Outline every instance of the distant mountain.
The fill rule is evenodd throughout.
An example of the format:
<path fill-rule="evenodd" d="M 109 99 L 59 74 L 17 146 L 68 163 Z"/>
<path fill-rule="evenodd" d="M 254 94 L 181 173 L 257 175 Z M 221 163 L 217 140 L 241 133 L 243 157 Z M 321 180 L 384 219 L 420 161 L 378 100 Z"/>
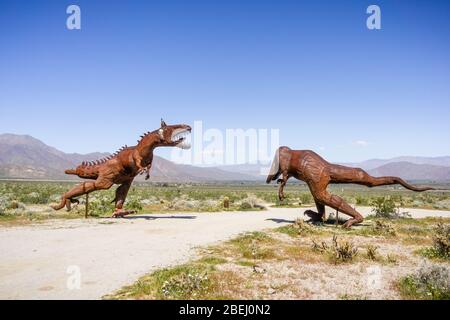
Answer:
<path fill-rule="evenodd" d="M 450 156 L 438 157 L 416 157 L 407 156 L 403 157 L 398 157 L 390 159 L 374 159 L 356 163 L 339 163 L 348 166 L 361 168 L 367 171 L 371 174 L 375 176 L 392 175 L 401 177 L 407 180 L 426 180 L 443 181 L 450 180 L 449 172 L 450 170 Z M 242 165 L 232 165 L 218 167 L 222 170 L 236 173 L 241 172 L 252 176 L 258 180 L 265 178 L 261 173 L 261 169 L 269 167 L 256 164 L 244 164 Z"/>
<path fill-rule="evenodd" d="M 99 159 L 109 155 L 109 153 L 72 154 L 68 154 L 47 145 L 39 140 L 27 135 L 0 134 L 0 178 L 43 179 L 76 179 L 78 177 L 64 174 L 64 170 L 75 167 L 83 161 L 90 161 Z M 214 168 L 202 168 L 185 165 L 178 165 L 160 157 L 155 156 L 151 172 L 151 177 L 150 181 L 181 182 L 233 181 L 236 180 L 254 180 L 254 177 L 239 173 L 233 173 Z M 139 176 L 139 181 L 143 178 Z"/>
<path fill-rule="evenodd" d="M 151 181 L 166 182 L 199 182 L 242 181 L 251 181 L 256 179 L 249 175 L 224 171 L 217 168 L 207 168 L 188 165 L 176 164 L 161 157 L 155 156 L 154 159 L 151 172 Z"/>
<path fill-rule="evenodd" d="M 107 155 L 104 153 L 92 153 L 84 155 L 80 154 L 67 154 L 52 147 L 48 146 L 39 140 L 27 135 L 0 134 L 0 177 L 5 177 L 38 179 L 67 178 L 64 172 L 65 169 L 70 168 L 83 161 L 88 161 L 98 159 Z"/>
<path fill-rule="evenodd" d="M 265 174 L 261 174 L 262 170 L 263 172 L 265 168 L 270 168 L 271 163 L 267 164 L 269 165 L 263 166 L 259 164 L 249 164 L 229 165 L 219 166 L 218 168 L 221 170 L 234 173 L 240 173 L 254 177 L 256 179 L 265 180 L 265 179 L 267 175 Z"/>
<path fill-rule="evenodd" d="M 0 178 L 45 179 L 77 179 L 77 177 L 63 174 L 65 169 L 74 168 L 83 161 L 90 161 L 99 159 L 109 155 L 108 153 L 68 154 L 47 145 L 39 140 L 27 135 L 0 134 Z M 199 167 L 176 164 L 163 158 L 155 156 L 152 168 L 150 181 L 165 182 L 198 182 L 243 181 L 261 181 L 265 180 L 265 175 L 261 175 L 261 170 L 271 165 L 263 166 L 256 164 L 249 164 L 214 167 Z M 441 181 L 450 180 L 450 157 L 398 157 L 391 159 L 375 159 L 358 163 L 344 164 L 351 166 L 363 168 L 373 175 L 378 176 L 392 175 L 401 177 L 407 180 L 428 180 Z M 143 176 L 137 179 L 142 180 Z"/>
<path fill-rule="evenodd" d="M 374 169 L 368 171 L 371 175 L 376 176 L 398 176 L 406 180 L 424 180 L 441 181 L 450 180 L 450 167 L 430 165 L 428 164 L 416 164 L 404 161 L 400 162 L 389 163 Z"/>
<path fill-rule="evenodd" d="M 348 165 L 352 166 L 359 167 L 365 170 L 369 170 L 377 168 L 385 165 L 391 163 L 401 163 L 406 162 L 419 165 L 422 164 L 437 166 L 448 167 L 450 166 L 450 156 L 432 157 L 422 157 L 404 156 L 400 156 L 402 157 L 397 157 L 389 159 L 372 159 L 357 163 L 344 163 L 344 165 Z"/>

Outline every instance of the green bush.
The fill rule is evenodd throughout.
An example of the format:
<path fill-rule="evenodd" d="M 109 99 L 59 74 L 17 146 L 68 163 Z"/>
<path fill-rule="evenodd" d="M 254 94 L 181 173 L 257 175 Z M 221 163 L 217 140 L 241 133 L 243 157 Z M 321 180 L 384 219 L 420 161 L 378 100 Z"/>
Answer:
<path fill-rule="evenodd" d="M 125 203 L 126 208 L 131 210 L 140 211 L 144 208 L 143 207 L 141 203 L 138 199 L 134 197 L 130 197 Z"/>
<path fill-rule="evenodd" d="M 6 212 L 8 205 L 9 200 L 8 198 L 4 196 L 0 196 L 0 215 L 2 215 L 6 214 Z"/>
<path fill-rule="evenodd" d="M 359 195 L 358 194 L 355 198 L 357 206 L 358 205 L 366 206 L 370 204 L 370 198 L 369 198 Z"/>
<path fill-rule="evenodd" d="M 399 282 L 399 288 L 402 295 L 407 298 L 433 300 L 450 300 L 450 272 L 448 266 L 432 265 L 425 265 L 415 274 L 402 278 Z"/>
<path fill-rule="evenodd" d="M 207 291 L 210 285 L 210 280 L 206 272 L 201 272 L 193 271 L 195 272 L 181 273 L 172 277 L 165 281 L 161 287 L 161 292 L 164 298 L 173 299 L 177 299 L 194 298 L 203 293 Z"/>
<path fill-rule="evenodd" d="M 248 202 L 245 201 L 241 203 L 239 207 L 240 210 L 244 210 L 243 211 L 252 209 L 252 205 Z"/>
<path fill-rule="evenodd" d="M 375 215 L 376 217 L 391 218 L 397 211 L 396 205 L 394 200 L 389 197 L 378 197 L 373 200 L 372 201 L 372 207 L 373 205 L 372 211 Z"/>
<path fill-rule="evenodd" d="M 89 214 L 92 216 L 100 216 L 106 214 L 110 214 L 114 211 L 115 207 L 114 205 L 109 198 L 104 197 L 100 196 L 95 198 L 90 199 L 89 204 Z"/>
<path fill-rule="evenodd" d="M 313 198 L 311 194 L 309 193 L 301 193 L 299 198 L 301 203 L 301 204 L 305 205 L 303 204 L 311 204 L 313 202 Z"/>
<path fill-rule="evenodd" d="M 433 247 L 427 248 L 423 251 L 423 255 L 429 258 L 434 259 L 450 259 L 450 225 L 446 225 L 442 223 L 439 223 L 436 228 L 433 237 Z"/>
<path fill-rule="evenodd" d="M 397 206 L 397 201 L 393 198 L 395 198 L 399 201 L 403 201 L 401 197 L 393 197 L 387 196 L 389 197 L 377 197 L 371 202 L 372 206 L 372 211 L 375 215 L 377 217 L 393 219 L 396 218 L 405 218 L 411 216 L 406 212 L 400 212 L 400 210 Z"/>

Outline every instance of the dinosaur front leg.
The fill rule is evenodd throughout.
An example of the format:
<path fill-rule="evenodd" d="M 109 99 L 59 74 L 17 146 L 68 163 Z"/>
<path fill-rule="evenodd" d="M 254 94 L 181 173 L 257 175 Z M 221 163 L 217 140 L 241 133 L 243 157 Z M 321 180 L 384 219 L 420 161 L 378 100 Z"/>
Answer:
<path fill-rule="evenodd" d="M 102 179 L 98 179 L 95 181 L 84 182 L 74 187 L 70 190 L 62 195 L 62 198 L 60 204 L 52 207 L 55 210 L 59 210 L 66 206 L 69 212 L 71 208 L 71 203 L 75 203 L 79 201 L 73 198 L 98 190 L 109 189 L 113 183 L 107 180 Z"/>
<path fill-rule="evenodd" d="M 290 177 L 286 174 L 288 173 L 283 172 L 283 176 L 282 179 L 278 179 L 277 182 L 278 183 L 280 184 L 279 190 L 278 192 L 279 200 L 282 201 L 286 198 L 284 193 L 284 189 L 286 185 L 289 178 Z"/>
<path fill-rule="evenodd" d="M 120 218 L 130 214 L 136 213 L 136 211 L 134 210 L 123 210 L 123 206 L 125 202 L 127 195 L 132 183 L 132 181 L 131 181 L 124 183 L 118 187 L 116 191 L 116 195 L 114 200 L 115 204 L 115 211 L 112 217 L 115 218 Z"/>
<path fill-rule="evenodd" d="M 136 150 L 134 154 L 133 153 L 133 158 L 138 172 L 143 173 L 145 171 L 148 170 L 148 166 L 146 167 L 144 167 L 142 163 L 143 159 L 143 158 Z M 148 175 L 148 171 L 147 171 L 147 175 Z"/>
<path fill-rule="evenodd" d="M 149 180 L 150 176 L 150 172 L 152 164 L 151 164 L 147 166 L 145 170 L 146 170 L 146 173 L 145 180 Z"/>

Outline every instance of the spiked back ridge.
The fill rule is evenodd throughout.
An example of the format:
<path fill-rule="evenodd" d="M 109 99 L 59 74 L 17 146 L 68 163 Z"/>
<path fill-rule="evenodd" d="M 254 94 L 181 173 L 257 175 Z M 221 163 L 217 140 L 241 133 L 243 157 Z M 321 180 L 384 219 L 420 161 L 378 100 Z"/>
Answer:
<path fill-rule="evenodd" d="M 156 131 L 151 132 L 149 131 L 147 132 L 146 132 L 141 135 L 139 140 L 137 140 L 137 142 L 138 144 L 142 142 L 142 140 L 151 134 L 152 134 Z"/>
<path fill-rule="evenodd" d="M 87 167 L 99 165 L 103 164 L 112 159 L 116 157 L 123 151 L 128 149 L 129 148 L 126 144 L 114 153 L 108 156 L 98 160 L 90 161 L 85 161 L 79 166 L 82 167 Z M 144 133 L 143 133 L 138 141 L 137 140 L 138 144 L 142 142 L 142 140 L 150 135 L 155 133 L 155 131 L 151 132 L 149 131 Z"/>
<path fill-rule="evenodd" d="M 83 167 L 86 167 L 99 165 L 103 164 L 112 159 L 116 157 L 123 151 L 128 149 L 129 148 L 126 144 L 125 146 L 123 146 L 113 154 L 110 155 L 106 157 L 102 158 L 98 160 L 90 161 L 83 161 L 81 165 L 79 166 Z"/>

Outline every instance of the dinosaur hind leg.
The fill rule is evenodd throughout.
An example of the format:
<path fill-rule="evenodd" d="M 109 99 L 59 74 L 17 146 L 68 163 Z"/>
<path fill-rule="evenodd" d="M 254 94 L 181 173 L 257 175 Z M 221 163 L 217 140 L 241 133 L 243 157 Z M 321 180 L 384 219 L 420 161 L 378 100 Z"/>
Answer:
<path fill-rule="evenodd" d="M 117 188 L 115 197 L 116 198 L 112 201 L 115 202 L 115 211 L 112 217 L 114 218 L 118 218 L 123 217 L 130 214 L 136 213 L 136 211 L 132 210 L 123 210 L 123 206 L 125 202 L 127 195 L 132 183 L 132 180 L 121 185 Z"/>
<path fill-rule="evenodd" d="M 113 183 L 107 180 L 102 179 L 91 182 L 84 182 L 75 186 L 70 190 L 62 195 L 61 202 L 57 205 L 51 207 L 55 210 L 60 210 L 65 206 L 70 212 L 71 207 L 71 203 L 77 203 L 76 197 L 98 190 L 109 189 Z"/>
<path fill-rule="evenodd" d="M 328 206 L 352 217 L 343 225 L 346 228 L 350 228 L 353 224 L 363 222 L 363 216 L 358 212 L 354 209 L 340 197 L 329 193 L 326 189 L 320 188 L 316 188 L 312 187 L 311 190 L 316 201 L 324 206 Z"/>
<path fill-rule="evenodd" d="M 325 205 L 324 205 L 316 200 L 315 199 L 316 209 L 317 207 L 317 212 L 310 210 L 305 211 L 304 214 L 310 218 L 310 222 L 323 222 L 325 219 Z"/>

